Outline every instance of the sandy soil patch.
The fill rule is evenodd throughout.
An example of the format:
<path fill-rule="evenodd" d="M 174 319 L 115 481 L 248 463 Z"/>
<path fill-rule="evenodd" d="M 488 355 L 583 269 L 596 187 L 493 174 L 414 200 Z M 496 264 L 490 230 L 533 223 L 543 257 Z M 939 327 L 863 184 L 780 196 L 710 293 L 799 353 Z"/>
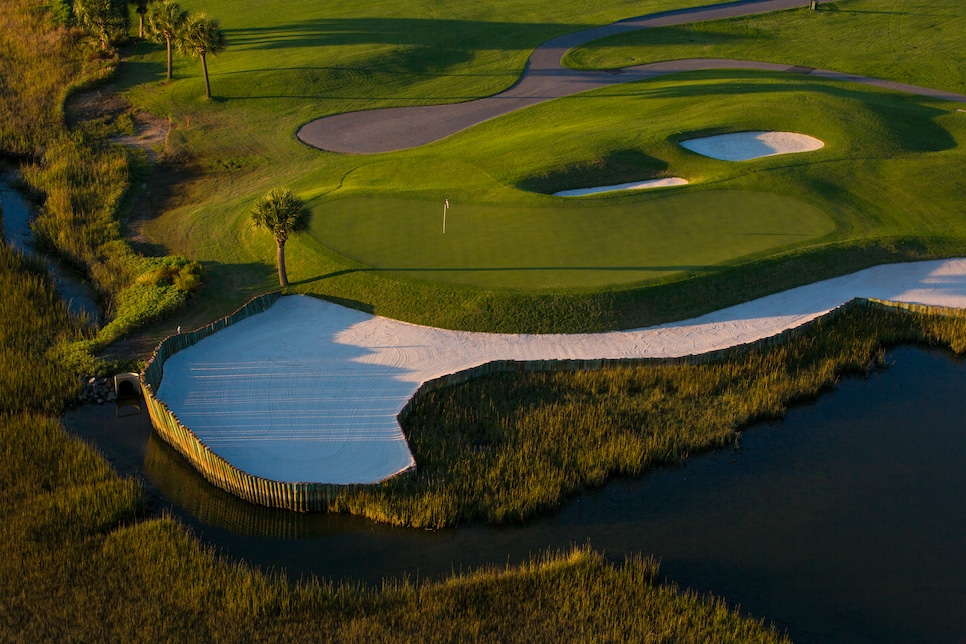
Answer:
<path fill-rule="evenodd" d="M 814 151 L 824 147 L 824 142 L 808 135 L 789 132 L 739 132 L 682 141 L 680 146 L 702 155 L 720 160 L 735 161 L 742 161 L 777 155 Z"/>
<path fill-rule="evenodd" d="M 553 196 L 567 197 L 580 196 L 617 191 L 650 189 L 684 185 L 688 183 L 686 179 L 674 177 L 664 178 L 606 186 L 566 190 L 553 193 Z"/>
<path fill-rule="evenodd" d="M 134 126 L 134 134 L 117 136 L 112 139 L 115 143 L 143 149 L 151 162 L 157 161 L 164 146 L 170 127 L 169 121 L 155 116 L 145 111 L 135 111 L 132 105 L 111 86 L 104 86 L 73 95 L 64 107 L 69 121 L 73 123 L 97 119 L 114 119 L 128 113 Z"/>
<path fill-rule="evenodd" d="M 123 145 L 140 148 L 144 150 L 149 161 L 156 162 L 163 151 L 168 133 L 171 127 L 169 121 L 155 116 L 147 112 L 139 111 L 131 115 L 135 128 L 135 134 L 116 137 L 114 141 Z"/>
<path fill-rule="evenodd" d="M 857 296 L 966 308 L 966 258 L 937 261 L 886 265 L 795 289 L 685 321 L 637 330 L 592 334 L 560 335 L 492 334 L 454 331 L 414 325 L 371 315 L 305 296 L 282 297 L 271 309 L 223 330 L 166 361 L 158 397 L 215 452 L 249 474 L 286 482 L 373 483 L 411 467 L 414 461 L 396 417 L 423 382 L 499 359 L 511 360 L 669 357 L 703 353 L 757 340 L 802 324 Z"/>

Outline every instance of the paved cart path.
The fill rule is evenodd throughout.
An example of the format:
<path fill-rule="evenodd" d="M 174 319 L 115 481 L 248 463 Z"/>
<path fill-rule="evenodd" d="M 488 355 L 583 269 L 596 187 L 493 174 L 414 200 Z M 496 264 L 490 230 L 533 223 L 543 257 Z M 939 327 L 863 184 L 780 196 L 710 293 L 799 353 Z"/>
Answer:
<path fill-rule="evenodd" d="M 559 63 L 565 53 L 576 46 L 604 37 L 634 30 L 761 13 L 805 6 L 803 0 L 744 0 L 738 2 L 653 14 L 563 36 L 548 41 L 535 49 L 521 78 L 512 88 L 491 97 L 456 104 L 391 108 L 345 113 L 321 118 L 307 123 L 296 134 L 306 144 L 327 151 L 362 154 L 394 151 L 424 145 L 493 118 L 543 102 L 599 88 L 682 72 L 715 69 L 746 69 L 807 74 L 814 77 L 865 84 L 949 101 L 966 102 L 966 95 L 838 72 L 791 65 L 729 59 L 705 58 L 661 62 L 606 71 L 584 71 L 565 68 Z"/>
<path fill-rule="evenodd" d="M 282 482 L 374 483 L 413 466 L 414 461 L 396 417 L 424 382 L 498 360 L 579 360 L 676 357 L 714 351 L 768 337 L 803 324 L 856 297 L 966 308 L 966 258 L 936 261 L 885 265 L 786 291 L 689 320 L 642 329 L 592 334 L 498 334 L 455 331 L 415 325 L 372 315 L 306 296 L 283 297 L 269 310 L 239 322 L 168 358 L 157 396 L 214 452 L 248 474 Z"/>

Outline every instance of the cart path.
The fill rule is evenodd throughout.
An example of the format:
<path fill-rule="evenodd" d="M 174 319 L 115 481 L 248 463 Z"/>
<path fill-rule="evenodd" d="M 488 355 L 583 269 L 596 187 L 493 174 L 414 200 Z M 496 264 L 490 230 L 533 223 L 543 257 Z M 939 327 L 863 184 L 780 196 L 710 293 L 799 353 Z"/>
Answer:
<path fill-rule="evenodd" d="M 565 68 L 559 63 L 566 52 L 579 45 L 604 37 L 636 30 L 769 12 L 805 6 L 804 0 L 741 0 L 736 2 L 652 14 L 562 36 L 546 42 L 535 49 L 522 76 L 513 87 L 497 95 L 463 103 L 378 109 L 333 115 L 311 121 L 300 128 L 296 135 L 305 144 L 326 151 L 361 154 L 397 151 L 430 143 L 488 120 L 543 102 L 595 89 L 682 72 L 718 69 L 744 69 L 798 73 L 831 80 L 854 82 L 953 102 L 966 102 L 966 95 L 850 74 L 793 65 L 729 59 L 705 58 L 661 62 L 604 71 L 587 71 Z"/>

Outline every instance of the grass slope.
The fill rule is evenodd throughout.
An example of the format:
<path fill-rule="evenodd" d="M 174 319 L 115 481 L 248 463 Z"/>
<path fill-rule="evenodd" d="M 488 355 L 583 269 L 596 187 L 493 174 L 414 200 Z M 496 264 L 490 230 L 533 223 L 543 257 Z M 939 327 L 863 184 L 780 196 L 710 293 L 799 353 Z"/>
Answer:
<path fill-rule="evenodd" d="M 269 15 L 247 3 L 206 2 L 189 5 L 219 15 L 236 45 L 211 62 L 216 101 L 201 102 L 200 79 L 188 60 L 179 62 L 173 83 L 159 83 L 161 50 L 143 45 L 121 73 L 131 99 L 174 123 L 165 150 L 169 159 L 186 161 L 196 173 L 173 194 L 150 194 L 163 204 L 144 230 L 161 246 L 205 263 L 209 294 L 178 321 L 190 327 L 227 312 L 252 294 L 273 288 L 272 240 L 250 230 L 246 219 L 251 203 L 273 184 L 289 184 L 307 198 L 317 215 L 313 235 L 288 242 L 289 273 L 296 289 L 397 318 L 454 328 L 514 331 L 580 331 L 639 326 L 683 317 L 870 264 L 966 252 L 960 199 L 966 179 L 950 169 L 961 167 L 966 124 L 950 105 L 864 88 L 787 75 L 729 72 L 702 73 L 609 89 L 545 104 L 484 124 L 435 144 L 399 153 L 365 156 L 339 155 L 308 149 L 293 138 L 296 127 L 316 116 L 353 109 L 468 99 L 504 88 L 520 69 L 530 46 L 554 34 L 613 17 L 667 8 L 671 4 L 641 3 L 631 8 L 606 6 L 582 18 L 583 6 L 567 4 L 554 12 L 560 24 L 546 25 L 540 3 L 452 9 L 420 4 L 325 7 L 325 13 L 297 2 Z M 683 137 L 742 129 L 781 129 L 807 132 L 827 142 L 822 152 L 737 164 L 709 160 L 681 150 L 675 143 Z M 758 209 L 755 236 L 721 236 L 718 190 L 766 193 L 787 207 L 767 207 L 776 217 L 774 228 L 765 226 Z M 587 198 L 571 204 L 547 195 L 553 190 L 673 175 L 695 181 L 691 187 L 658 193 Z M 604 220 L 611 207 L 627 212 L 690 210 L 686 233 L 668 218 L 627 215 L 620 227 L 588 228 L 588 221 Z M 431 236 L 412 223 L 426 216 L 425 231 L 437 225 L 443 198 L 451 200 L 451 237 Z M 832 38 L 847 42 L 865 23 L 830 20 Z M 835 229 L 795 221 L 795 202 L 807 213 L 826 212 Z M 472 220 L 472 240 L 456 236 L 460 226 Z M 931 47 L 921 61 L 934 61 L 946 53 Z M 554 217 L 554 226 L 539 225 L 533 213 Z M 943 11 L 962 11 L 942 2 Z"/>

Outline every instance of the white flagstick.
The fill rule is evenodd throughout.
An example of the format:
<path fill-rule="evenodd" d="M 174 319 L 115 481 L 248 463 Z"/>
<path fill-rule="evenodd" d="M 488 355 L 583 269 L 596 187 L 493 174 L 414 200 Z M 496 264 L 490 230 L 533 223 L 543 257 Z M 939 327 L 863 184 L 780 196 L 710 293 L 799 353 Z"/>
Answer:
<path fill-rule="evenodd" d="M 446 214 L 447 210 L 449 207 L 448 199 L 447 198 L 444 202 L 443 222 L 442 233 L 445 234 L 446 224 Z"/>

